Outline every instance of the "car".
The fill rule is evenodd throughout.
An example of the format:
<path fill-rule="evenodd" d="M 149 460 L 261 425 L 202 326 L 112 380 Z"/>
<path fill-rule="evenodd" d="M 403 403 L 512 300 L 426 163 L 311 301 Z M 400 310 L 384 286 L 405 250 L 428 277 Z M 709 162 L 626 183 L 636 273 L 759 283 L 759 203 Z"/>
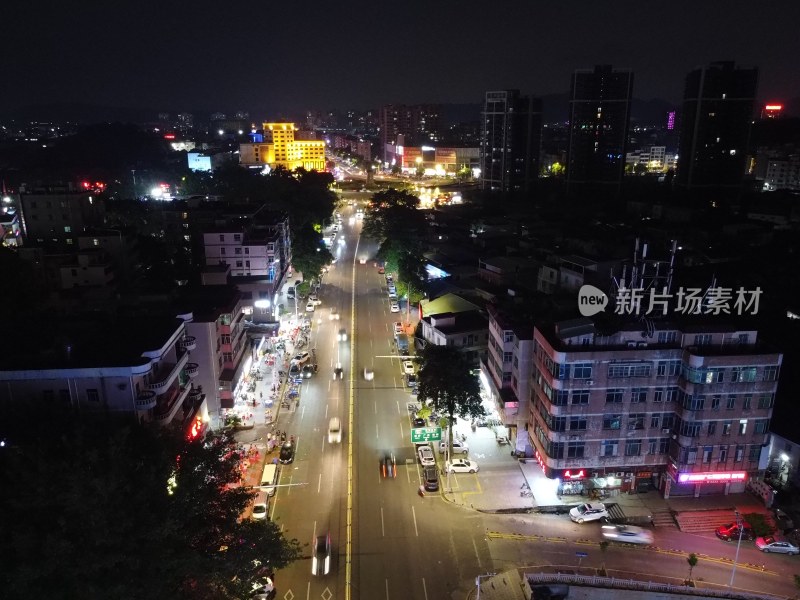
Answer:
<path fill-rule="evenodd" d="M 800 554 L 800 547 L 797 546 L 788 541 L 771 536 L 766 537 L 758 537 L 755 542 L 756 547 L 763 552 L 768 553 L 780 553 L 792 555 L 796 555 Z"/>
<path fill-rule="evenodd" d="M 400 308 L 398 303 L 396 301 L 392 301 L 390 305 L 390 310 L 392 313 L 396 313 L 400 312 Z"/>
<path fill-rule="evenodd" d="M 367 381 L 372 381 L 374 378 L 374 372 L 370 369 L 365 367 L 364 372 L 364 379 Z"/>
<path fill-rule="evenodd" d="M 435 458 L 433 453 L 429 445 L 425 445 L 418 448 L 418 457 L 421 464 L 425 466 L 435 465 Z"/>
<path fill-rule="evenodd" d="M 302 377 L 306 379 L 307 379 L 311 378 L 316 371 L 315 366 L 310 364 L 307 364 L 302 367 Z"/>
<path fill-rule="evenodd" d="M 361 257 L 363 258 L 359 258 L 359 264 L 364 265 L 366 264 L 367 260 L 368 259 Z"/>
<path fill-rule="evenodd" d="M 649 530 L 634 526 L 624 525 L 602 525 L 602 534 L 605 539 L 619 542 L 648 545 L 653 543 L 653 533 Z"/>
<path fill-rule="evenodd" d="M 400 322 L 394 322 L 393 325 L 394 335 L 399 335 L 404 333 L 404 328 L 402 323 Z"/>
<path fill-rule="evenodd" d="M 333 375 L 333 379 L 336 380 L 343 380 L 343 369 L 341 363 L 337 363 L 335 369 L 334 367 Z"/>
<path fill-rule="evenodd" d="M 279 460 L 281 464 L 288 464 L 293 462 L 295 454 L 295 446 L 293 441 L 290 440 L 283 443 L 280 448 L 279 456 Z"/>
<path fill-rule="evenodd" d="M 312 557 L 312 574 L 316 576 L 326 575 L 330 572 L 331 554 L 331 543 L 330 532 L 326 535 L 317 536 L 313 545 L 314 551 Z"/>
<path fill-rule="evenodd" d="M 475 473 L 479 471 L 479 467 L 478 464 L 471 460 L 463 459 L 453 459 L 445 462 L 445 471 L 451 473 Z"/>
<path fill-rule="evenodd" d="M 426 420 L 420 417 L 414 417 L 413 420 L 413 427 L 417 428 L 422 427 L 426 427 L 427 425 Z"/>
<path fill-rule="evenodd" d="M 587 503 L 574 507 L 570 510 L 569 515 L 571 520 L 580 524 L 585 522 L 603 519 L 608 517 L 607 509 L 603 503 Z"/>
<path fill-rule="evenodd" d="M 337 335 L 337 340 L 341 342 L 343 341 L 347 341 L 347 334 L 345 328 L 340 328 Z"/>
<path fill-rule="evenodd" d="M 415 373 L 414 364 L 412 360 L 406 360 L 402 361 L 402 369 L 404 374 L 409 374 L 407 375 L 413 374 Z"/>
<path fill-rule="evenodd" d="M 395 301 L 398 299 L 397 296 L 396 292 L 391 291 L 393 292 L 389 292 L 388 297 L 391 301 Z"/>
<path fill-rule="evenodd" d="M 747 540 L 751 540 L 755 538 L 754 531 L 751 525 L 746 522 L 741 522 L 741 527 L 735 521 L 718 527 L 715 531 L 715 535 L 720 539 L 724 541 L 738 540 L 741 534 L 741 539 Z"/>
<path fill-rule="evenodd" d="M 302 368 L 299 364 L 295 363 L 290 366 L 288 376 L 291 381 L 296 382 L 301 381 L 303 376 L 302 375 Z"/>
<path fill-rule="evenodd" d="M 385 270 L 383 266 L 382 266 L 378 268 L 378 273 L 380 274 L 384 274 L 385 272 Z"/>
<path fill-rule="evenodd" d="M 296 364 L 303 365 L 310 359 L 310 353 L 306 351 L 299 353 L 292 358 L 292 363 Z"/>
<path fill-rule="evenodd" d="M 314 312 L 315 310 L 315 306 L 316 306 L 313 302 L 309 301 L 306 305 L 306 312 Z"/>
<path fill-rule="evenodd" d="M 416 374 L 407 374 L 405 378 L 405 380 L 406 386 L 413 389 L 416 388 L 417 382 L 417 378 Z"/>
<path fill-rule="evenodd" d="M 291 287 L 287 289 L 287 298 L 292 299 L 296 298 L 295 297 L 295 288 Z"/>
<path fill-rule="evenodd" d="M 334 309 L 332 309 L 330 314 L 329 316 L 329 320 L 340 320 L 340 315 L 338 311 Z"/>
<path fill-rule="evenodd" d="M 341 423 L 340 418 L 334 417 L 329 420 L 328 437 L 328 442 L 332 444 L 335 443 L 341 443 L 342 434 L 341 427 Z"/>
<path fill-rule="evenodd" d="M 311 294 L 308 299 L 309 302 L 315 304 L 313 305 L 317 306 L 321 304 L 321 299 L 320 301 L 316 294 Z"/>
<path fill-rule="evenodd" d="M 386 452 L 383 456 L 381 463 L 381 470 L 383 478 L 396 478 L 396 462 L 394 454 L 390 452 Z"/>
<path fill-rule="evenodd" d="M 453 445 L 452 454 L 466 454 L 470 451 L 467 443 L 457 439 L 453 440 Z M 442 440 L 439 445 L 439 453 L 444 454 L 447 449 L 447 442 L 444 440 Z"/>
<path fill-rule="evenodd" d="M 437 491 L 439 488 L 439 482 L 438 471 L 435 466 L 428 466 L 423 468 L 423 483 L 425 491 Z"/>
<path fill-rule="evenodd" d="M 388 284 L 391 284 L 392 280 L 393 282 L 393 277 L 391 273 L 387 273 L 389 274 L 386 274 L 385 278 Z"/>

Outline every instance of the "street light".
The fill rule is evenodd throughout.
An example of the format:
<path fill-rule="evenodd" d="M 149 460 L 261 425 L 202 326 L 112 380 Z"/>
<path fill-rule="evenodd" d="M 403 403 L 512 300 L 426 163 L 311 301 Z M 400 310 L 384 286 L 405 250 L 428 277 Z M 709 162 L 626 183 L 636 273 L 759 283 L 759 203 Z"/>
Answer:
<path fill-rule="evenodd" d="M 495 576 L 497 574 L 494 572 L 490 573 L 489 573 L 482 575 L 480 575 L 476 576 L 475 581 L 477 589 L 477 591 L 476 600 L 479 600 L 480 596 L 480 580 L 483 578 L 487 578 Z"/>
<path fill-rule="evenodd" d="M 743 532 L 743 522 L 740 514 L 737 510 L 735 514 L 737 526 L 739 530 L 739 534 L 736 552 L 732 570 L 731 578 L 730 579 L 729 588 L 732 588 L 733 586 L 738 560 L 740 548 Z"/>

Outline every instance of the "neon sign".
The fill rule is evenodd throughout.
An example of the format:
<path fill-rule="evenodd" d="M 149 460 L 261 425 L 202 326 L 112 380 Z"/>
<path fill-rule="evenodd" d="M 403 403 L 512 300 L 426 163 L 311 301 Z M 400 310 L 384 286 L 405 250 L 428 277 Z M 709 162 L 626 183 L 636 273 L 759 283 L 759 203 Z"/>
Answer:
<path fill-rule="evenodd" d="M 573 480 L 585 478 L 585 473 L 583 469 L 580 469 L 577 473 L 573 473 L 569 470 L 564 471 L 564 475 L 563 475 L 565 479 L 569 479 Z"/>
<path fill-rule="evenodd" d="M 703 473 L 700 472 L 696 473 L 682 473 L 678 475 L 678 483 L 715 483 L 738 482 L 745 481 L 747 477 L 747 472 L 707 472 Z"/>

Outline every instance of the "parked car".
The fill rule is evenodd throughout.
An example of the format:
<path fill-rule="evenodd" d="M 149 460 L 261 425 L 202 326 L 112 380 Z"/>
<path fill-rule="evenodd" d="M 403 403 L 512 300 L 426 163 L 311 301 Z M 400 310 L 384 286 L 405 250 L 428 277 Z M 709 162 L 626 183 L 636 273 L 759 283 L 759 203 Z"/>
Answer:
<path fill-rule="evenodd" d="M 411 375 L 415 373 L 414 365 L 413 361 L 409 360 L 404 360 L 402 363 L 402 367 L 404 374 L 409 375 Z"/>
<path fill-rule="evenodd" d="M 284 464 L 288 464 L 293 462 L 295 454 L 295 446 L 293 441 L 285 441 L 281 446 L 279 456 L 280 463 Z"/>
<path fill-rule="evenodd" d="M 406 386 L 412 389 L 416 387 L 417 383 L 417 378 L 416 374 L 407 374 L 405 378 Z"/>
<path fill-rule="evenodd" d="M 418 448 L 418 457 L 421 464 L 425 466 L 435 465 L 435 459 L 432 451 L 430 446 L 426 445 Z"/>
<path fill-rule="evenodd" d="M 315 305 L 313 302 L 309 301 L 306 305 L 306 312 L 314 312 L 315 310 Z"/>
<path fill-rule="evenodd" d="M 383 478 L 396 478 L 396 463 L 394 453 L 386 452 L 383 456 L 381 463 L 381 470 Z"/>
<path fill-rule="evenodd" d="M 394 322 L 393 325 L 394 335 L 399 335 L 404 333 L 404 328 L 402 323 L 400 322 Z"/>
<path fill-rule="evenodd" d="M 428 466 L 423 469 L 423 483 L 425 491 L 437 491 L 439 488 L 439 480 L 437 468 L 434 466 Z"/>
<path fill-rule="evenodd" d="M 800 547 L 797 546 L 786 540 L 776 538 L 772 536 L 760 537 L 756 539 L 755 544 L 758 549 L 766 553 L 780 553 L 792 555 L 796 555 L 800 554 Z"/>
<path fill-rule="evenodd" d="M 463 459 L 454 459 L 445 462 L 445 471 L 452 473 L 475 473 L 479 471 L 479 467 L 478 464 L 471 460 Z"/>
<path fill-rule="evenodd" d="M 740 526 L 735 521 L 719 527 L 715 530 L 715 535 L 720 539 L 725 541 L 738 540 L 740 536 Z M 751 525 L 746 522 L 742 522 L 741 527 L 741 539 L 746 540 L 751 540 L 755 538 L 754 531 Z"/>
<path fill-rule="evenodd" d="M 415 416 L 413 419 L 413 427 L 417 428 L 422 427 L 426 427 L 427 425 L 426 420 L 420 417 Z"/>
<path fill-rule="evenodd" d="M 299 353 L 293 357 L 292 362 L 293 363 L 301 365 L 305 364 L 310 358 L 310 354 L 308 351 Z"/>
<path fill-rule="evenodd" d="M 392 313 L 396 313 L 400 312 L 400 308 L 398 303 L 396 301 L 392 301 L 390 305 L 390 310 Z"/>
<path fill-rule="evenodd" d="M 319 300 L 316 294 L 311 294 L 309 297 L 308 301 L 316 306 L 320 305 L 321 304 L 321 300 Z"/>
<path fill-rule="evenodd" d="M 641 544 L 648 545 L 653 543 L 653 533 L 649 530 L 634 526 L 624 525 L 602 525 L 602 534 L 605 539 L 620 542 L 635 544 Z"/>
<path fill-rule="evenodd" d="M 604 504 L 600 503 L 586 503 L 573 508 L 570 510 L 569 515 L 572 521 L 583 524 L 585 522 L 603 519 L 608 517 L 608 513 Z"/>
<path fill-rule="evenodd" d="M 288 374 L 289 380 L 296 383 L 301 382 L 303 377 L 301 367 L 298 363 L 295 363 L 290 366 Z"/>
<path fill-rule="evenodd" d="M 330 532 L 327 535 L 317 536 L 314 543 L 314 552 L 312 558 L 312 574 L 316 576 L 326 575 L 330 572 L 331 554 L 331 543 Z"/>
<path fill-rule="evenodd" d="M 466 454 L 470 451 L 467 443 L 457 439 L 453 441 L 453 445 L 452 454 Z M 447 442 L 444 440 L 442 440 L 439 445 L 439 453 L 444 454 L 447 449 Z"/>

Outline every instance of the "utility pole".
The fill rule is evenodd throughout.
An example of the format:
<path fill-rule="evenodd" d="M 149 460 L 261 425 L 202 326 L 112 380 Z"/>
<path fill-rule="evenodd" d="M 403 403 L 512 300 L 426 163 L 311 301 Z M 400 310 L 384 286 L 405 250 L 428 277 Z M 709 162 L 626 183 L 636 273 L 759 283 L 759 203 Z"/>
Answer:
<path fill-rule="evenodd" d="M 735 513 L 737 526 L 739 530 L 739 534 L 736 553 L 733 565 L 732 570 L 731 578 L 729 584 L 729 588 L 732 588 L 733 586 L 739 555 L 743 532 L 743 521 L 739 512 L 737 510 Z"/>

